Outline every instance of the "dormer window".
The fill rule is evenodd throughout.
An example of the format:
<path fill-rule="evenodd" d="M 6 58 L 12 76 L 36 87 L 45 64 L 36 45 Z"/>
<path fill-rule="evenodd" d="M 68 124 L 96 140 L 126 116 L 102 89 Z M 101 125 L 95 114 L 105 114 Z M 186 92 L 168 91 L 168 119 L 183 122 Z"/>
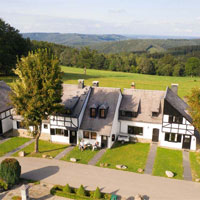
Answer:
<path fill-rule="evenodd" d="M 109 104 L 106 103 L 102 104 L 99 108 L 100 112 L 99 113 L 99 117 L 102 118 L 106 118 L 108 111 L 109 106 L 107 105 Z"/>
<path fill-rule="evenodd" d="M 71 109 L 67 108 L 66 110 L 66 114 L 69 115 L 71 114 Z"/>
<path fill-rule="evenodd" d="M 94 104 L 90 106 L 90 117 L 95 118 L 97 115 L 98 105 Z"/>
<path fill-rule="evenodd" d="M 152 112 L 152 117 L 158 117 L 159 113 L 160 112 Z"/>

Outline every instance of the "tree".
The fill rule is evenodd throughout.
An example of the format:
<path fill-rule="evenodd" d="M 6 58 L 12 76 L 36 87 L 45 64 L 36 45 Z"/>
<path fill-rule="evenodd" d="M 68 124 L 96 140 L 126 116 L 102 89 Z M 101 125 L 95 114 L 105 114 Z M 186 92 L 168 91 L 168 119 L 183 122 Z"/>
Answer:
<path fill-rule="evenodd" d="M 191 93 L 188 97 L 188 103 L 190 107 L 190 110 L 189 111 L 191 116 L 193 120 L 193 124 L 195 128 L 199 131 L 200 131 L 200 88 L 193 88 Z"/>
<path fill-rule="evenodd" d="M 0 20 L 0 74 L 7 75 L 11 73 L 13 68 L 14 68 L 17 61 L 17 57 L 21 57 L 23 55 L 27 55 L 27 54 L 30 49 L 31 44 L 29 39 L 25 39 L 20 35 L 18 30 L 11 26 L 1 19 Z"/>
<path fill-rule="evenodd" d="M 188 59 L 185 65 L 185 71 L 186 75 L 191 76 L 200 76 L 200 59 L 199 59 L 195 57 L 192 57 Z"/>
<path fill-rule="evenodd" d="M 16 110 L 16 113 L 22 116 L 24 119 L 23 123 L 28 127 L 33 126 L 33 134 L 35 137 L 35 152 L 38 152 L 38 144 L 39 138 L 41 134 L 42 120 L 48 119 L 48 117 L 61 109 L 62 85 L 62 76 L 61 69 L 58 64 L 58 60 L 46 49 L 40 50 L 40 49 L 34 52 L 30 52 L 27 57 L 22 57 L 20 61 L 19 60 L 17 64 L 17 68 L 13 72 L 19 77 L 12 86 L 13 93 L 11 95 L 11 99 L 12 103 Z"/>

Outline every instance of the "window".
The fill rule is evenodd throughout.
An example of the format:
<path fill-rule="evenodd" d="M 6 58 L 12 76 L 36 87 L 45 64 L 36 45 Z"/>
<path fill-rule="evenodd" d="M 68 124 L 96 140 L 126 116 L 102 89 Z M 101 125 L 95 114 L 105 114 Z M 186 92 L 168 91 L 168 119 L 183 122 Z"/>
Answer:
<path fill-rule="evenodd" d="M 125 117 L 127 117 L 136 118 L 138 114 L 137 112 L 125 111 L 121 110 L 123 111 L 120 111 L 120 116 Z"/>
<path fill-rule="evenodd" d="M 115 141 L 115 134 L 113 134 L 112 137 L 112 141 Z"/>
<path fill-rule="evenodd" d="M 17 129 L 25 129 L 25 127 L 22 121 L 17 121 Z"/>
<path fill-rule="evenodd" d="M 91 139 L 96 139 L 97 135 L 97 133 L 95 132 L 91 132 Z"/>
<path fill-rule="evenodd" d="M 46 124 L 43 125 L 44 129 L 48 129 L 48 125 Z"/>
<path fill-rule="evenodd" d="M 91 108 L 90 111 L 90 117 L 91 117 L 95 118 L 96 116 L 96 109 L 95 108 Z"/>
<path fill-rule="evenodd" d="M 175 142 L 180 143 L 182 138 L 182 135 L 181 134 L 171 133 L 166 132 L 165 135 L 165 141 L 171 142 Z"/>
<path fill-rule="evenodd" d="M 71 110 L 69 109 L 67 109 L 66 112 L 66 114 L 70 115 L 71 114 Z"/>
<path fill-rule="evenodd" d="M 128 127 L 128 134 L 139 135 L 143 135 L 143 127 L 129 126 Z"/>
<path fill-rule="evenodd" d="M 160 112 L 152 112 L 152 117 L 158 117 L 159 113 Z"/>
<path fill-rule="evenodd" d="M 51 135 L 56 135 L 68 137 L 68 130 L 62 129 L 51 129 L 50 133 L 51 131 Z"/>
<path fill-rule="evenodd" d="M 169 123 L 175 123 L 182 124 L 183 120 L 183 117 L 177 116 L 169 116 Z"/>
<path fill-rule="evenodd" d="M 96 139 L 97 137 L 97 133 L 95 132 L 84 131 L 83 134 L 83 138 L 88 139 Z"/>
<path fill-rule="evenodd" d="M 100 112 L 100 118 L 105 118 L 105 109 L 101 109 Z"/>
<path fill-rule="evenodd" d="M 89 139 L 89 132 L 88 131 L 84 131 L 83 134 L 83 138 Z"/>

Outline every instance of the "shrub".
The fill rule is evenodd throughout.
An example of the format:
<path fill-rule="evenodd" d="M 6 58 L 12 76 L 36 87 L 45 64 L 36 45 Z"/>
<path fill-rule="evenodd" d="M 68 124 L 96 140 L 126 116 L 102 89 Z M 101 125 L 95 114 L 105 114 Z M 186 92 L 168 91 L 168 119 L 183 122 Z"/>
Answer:
<path fill-rule="evenodd" d="M 63 189 L 64 188 L 60 185 L 56 185 L 52 187 L 50 191 L 50 194 L 55 195 L 56 193 L 56 191 L 62 191 Z"/>
<path fill-rule="evenodd" d="M 21 200 L 23 199 L 19 196 L 14 196 L 13 195 L 12 200 Z"/>
<path fill-rule="evenodd" d="M 4 180 L 0 179 L 0 192 L 2 192 L 8 189 L 8 185 Z"/>
<path fill-rule="evenodd" d="M 77 191 L 77 195 L 82 196 L 86 196 L 86 192 L 82 184 Z"/>
<path fill-rule="evenodd" d="M 70 184 L 66 184 L 66 185 L 63 189 L 63 191 L 67 193 L 71 193 L 71 189 L 69 185 Z"/>
<path fill-rule="evenodd" d="M 97 187 L 94 193 L 94 199 L 101 199 L 102 195 L 101 191 L 100 191 L 99 187 Z"/>
<path fill-rule="evenodd" d="M 0 177 L 7 183 L 9 187 L 18 183 L 19 183 L 21 172 L 21 167 L 19 163 L 16 159 L 12 158 L 7 158 L 9 159 L 6 159 L 1 162 L 0 169 Z"/>

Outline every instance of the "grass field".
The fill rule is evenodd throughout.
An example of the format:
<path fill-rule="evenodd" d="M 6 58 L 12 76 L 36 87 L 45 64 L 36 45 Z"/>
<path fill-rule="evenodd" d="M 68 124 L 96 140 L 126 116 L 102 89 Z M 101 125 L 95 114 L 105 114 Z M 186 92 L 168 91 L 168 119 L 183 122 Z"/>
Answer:
<path fill-rule="evenodd" d="M 119 143 L 115 143 L 115 144 L 111 149 L 107 149 L 105 153 L 102 157 L 97 164 L 97 166 L 100 166 L 100 163 L 106 163 L 108 164 L 108 168 L 112 168 L 116 169 L 116 165 L 124 165 L 128 167 L 126 170 L 128 171 L 137 172 L 137 171 L 139 168 L 144 169 L 145 167 L 150 145 L 146 143 L 137 143 L 135 144 L 131 143 L 122 145 Z"/>
<path fill-rule="evenodd" d="M 166 170 L 171 171 L 175 174 L 174 178 L 177 179 L 183 179 L 183 174 L 182 157 L 182 151 L 178 150 L 174 150 L 162 148 L 158 147 L 155 161 L 153 171 L 153 175 L 167 177 L 165 173 Z"/>
<path fill-rule="evenodd" d="M 77 84 L 77 80 L 80 79 L 85 79 L 85 84 L 87 85 L 91 85 L 93 80 L 97 80 L 100 82 L 100 86 L 109 87 L 117 87 L 122 89 L 125 88 L 130 88 L 130 86 L 131 82 L 135 82 L 136 86 L 136 88 L 140 89 L 159 90 L 165 90 L 167 86 L 170 86 L 172 82 L 173 83 L 177 83 L 179 84 L 179 88 L 178 92 L 180 97 L 183 97 L 189 94 L 192 88 L 193 88 L 200 85 L 200 77 L 175 77 L 165 76 L 147 75 L 130 73 L 118 72 L 107 71 L 90 69 L 87 70 L 87 75 L 84 75 L 84 70 L 80 68 L 62 66 L 62 69 L 64 73 L 64 83 Z M 12 84 L 12 77 L 1 77 L 0 79 L 5 81 L 9 84 Z"/>
<path fill-rule="evenodd" d="M 27 142 L 31 140 L 27 138 L 18 137 L 14 137 L 5 142 L 1 144 L 0 145 L 0 156 L 2 156 L 7 153 L 13 150 Z"/>
<path fill-rule="evenodd" d="M 77 159 L 77 163 L 88 164 L 88 163 L 95 155 L 98 151 L 92 151 L 91 149 L 87 149 L 83 151 L 82 151 L 78 149 L 80 148 L 76 147 L 71 151 L 66 155 L 66 156 L 62 158 L 62 160 L 69 161 L 70 161 L 70 158 L 75 158 Z"/>
<path fill-rule="evenodd" d="M 48 156 L 52 156 L 53 158 L 58 154 L 63 151 L 67 146 L 68 148 L 68 145 L 65 145 L 52 143 L 48 141 L 39 140 L 39 153 L 33 153 L 34 149 L 35 142 L 34 142 L 28 146 L 21 150 L 21 151 L 25 151 L 27 157 L 42 157 L 43 154 Z M 17 152 L 12 156 L 18 156 L 18 152 Z"/>
<path fill-rule="evenodd" d="M 199 180 L 200 176 L 200 153 L 194 152 L 190 152 L 190 161 L 192 173 L 192 176 L 193 180 L 194 180 L 198 178 Z"/>

